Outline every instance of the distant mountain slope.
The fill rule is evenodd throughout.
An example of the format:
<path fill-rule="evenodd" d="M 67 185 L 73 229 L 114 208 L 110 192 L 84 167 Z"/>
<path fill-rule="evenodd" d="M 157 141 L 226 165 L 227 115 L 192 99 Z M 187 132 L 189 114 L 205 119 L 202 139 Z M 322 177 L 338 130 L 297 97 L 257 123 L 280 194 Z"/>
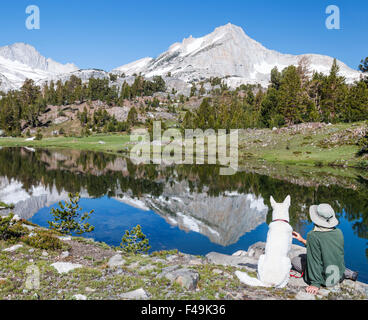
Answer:
<path fill-rule="evenodd" d="M 297 65 L 301 57 L 307 57 L 310 63 L 310 69 L 325 73 L 329 72 L 333 59 L 327 56 L 312 54 L 298 55 L 283 54 L 266 48 L 245 34 L 242 28 L 229 24 L 218 28 L 210 34 L 200 38 L 189 37 L 181 43 L 175 43 L 165 52 L 155 59 L 151 58 L 145 58 L 113 70 L 115 72 L 122 71 L 128 75 L 140 72 L 147 77 L 158 75 L 165 76 L 170 72 L 172 77 L 178 79 L 186 81 L 199 80 L 212 77 L 228 77 L 229 84 L 233 86 L 243 83 L 259 83 L 267 86 L 270 78 L 270 71 L 276 66 L 281 70 L 290 65 Z M 339 60 L 340 74 L 346 77 L 348 82 L 352 82 L 360 77 L 360 72 L 353 70 Z"/>
<path fill-rule="evenodd" d="M 61 64 L 49 58 L 48 59 L 43 56 L 33 47 L 27 44 L 21 43 L 16 43 L 12 45 L 0 47 L 0 71 L 1 89 L 5 91 L 18 88 L 22 85 L 25 79 L 29 78 L 36 81 L 48 79 L 59 75 L 69 73 L 79 69 L 73 64 Z"/>

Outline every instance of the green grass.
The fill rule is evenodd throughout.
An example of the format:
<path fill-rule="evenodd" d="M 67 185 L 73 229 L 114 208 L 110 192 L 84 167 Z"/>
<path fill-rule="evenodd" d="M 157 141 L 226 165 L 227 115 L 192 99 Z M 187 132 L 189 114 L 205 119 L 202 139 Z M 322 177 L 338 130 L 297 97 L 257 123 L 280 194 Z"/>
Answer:
<path fill-rule="evenodd" d="M 359 148 L 353 143 L 347 144 L 343 142 L 332 145 L 324 145 L 323 141 L 331 137 L 337 133 L 343 133 L 348 129 L 353 129 L 364 124 L 362 123 L 329 125 L 319 129 L 295 133 L 288 131 L 276 133 L 269 129 L 265 129 L 250 131 L 245 131 L 239 135 L 239 161 L 246 161 L 251 158 L 260 160 L 264 160 L 272 164 L 308 166 L 353 167 L 358 168 L 362 159 L 355 156 Z M 39 141 L 26 141 L 26 138 L 0 138 L 0 146 L 7 147 L 12 147 L 21 146 L 39 148 L 64 148 L 80 150 L 86 150 L 98 152 L 116 153 L 123 153 L 129 150 L 132 145 L 130 143 L 130 136 L 127 134 L 97 134 L 87 137 L 59 137 L 45 138 Z M 98 143 L 102 140 L 105 144 Z"/>
<path fill-rule="evenodd" d="M 353 144 L 340 143 L 324 147 L 321 146 L 321 142 L 337 133 L 342 133 L 347 129 L 351 129 L 363 123 L 357 123 L 355 124 L 340 124 L 327 126 L 321 129 L 314 130 L 308 130 L 304 133 L 294 134 L 290 132 L 275 133 L 270 130 L 257 130 L 256 135 L 257 139 L 255 139 L 255 134 L 251 132 L 247 132 L 241 136 L 240 149 L 241 147 L 240 157 L 247 154 L 252 154 L 252 158 L 261 159 L 271 163 L 286 165 L 316 166 L 316 164 L 323 166 L 357 167 L 361 159 L 355 156 L 356 152 L 358 151 L 359 147 Z"/>
<path fill-rule="evenodd" d="M 108 134 L 97 134 L 92 136 L 79 138 L 73 137 L 62 137 L 44 138 L 39 141 L 26 141 L 26 138 L 4 138 L 0 139 L 0 146 L 5 147 L 22 147 L 45 148 L 52 148 L 84 150 L 99 152 L 117 153 L 122 151 L 130 140 L 130 135 Z M 105 143 L 105 144 L 98 143 L 101 141 Z"/>

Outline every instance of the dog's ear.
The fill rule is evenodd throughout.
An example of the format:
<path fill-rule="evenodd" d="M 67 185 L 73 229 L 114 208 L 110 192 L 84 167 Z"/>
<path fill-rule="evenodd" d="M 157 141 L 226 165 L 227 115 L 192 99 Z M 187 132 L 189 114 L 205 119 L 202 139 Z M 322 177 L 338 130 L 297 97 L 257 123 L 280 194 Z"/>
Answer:
<path fill-rule="evenodd" d="M 276 202 L 273 197 L 272 195 L 270 198 L 270 202 L 273 209 L 274 208 L 276 204 Z"/>
<path fill-rule="evenodd" d="M 288 206 L 290 206 L 291 202 L 291 198 L 289 194 L 284 201 L 284 205 L 285 204 Z"/>

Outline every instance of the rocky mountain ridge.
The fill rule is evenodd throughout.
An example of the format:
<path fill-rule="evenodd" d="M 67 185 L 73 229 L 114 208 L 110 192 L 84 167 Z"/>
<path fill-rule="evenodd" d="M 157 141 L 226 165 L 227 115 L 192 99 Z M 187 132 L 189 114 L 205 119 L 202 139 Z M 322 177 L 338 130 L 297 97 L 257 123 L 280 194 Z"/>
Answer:
<path fill-rule="evenodd" d="M 117 80 L 111 81 L 111 85 L 122 85 L 124 81 L 130 82 L 134 81 L 134 75 L 142 74 L 147 78 L 162 76 L 166 82 L 168 90 L 174 89 L 181 93 L 188 95 L 190 91 L 190 83 L 206 80 L 215 77 L 222 78 L 231 89 L 243 84 L 259 84 L 266 88 L 270 79 L 270 71 L 276 66 L 280 70 L 290 65 L 297 65 L 302 58 L 309 62 L 309 71 L 328 73 L 333 61 L 332 57 L 315 54 L 296 55 L 284 54 L 266 48 L 261 44 L 251 38 L 240 27 L 230 24 L 216 28 L 211 34 L 198 38 L 188 37 L 180 43 L 175 43 L 165 52 L 155 58 L 147 57 L 114 69 L 109 72 L 98 69 L 81 70 L 72 63 L 62 64 L 43 56 L 31 45 L 23 43 L 17 43 L 8 46 L 0 47 L 0 90 L 7 91 L 20 88 L 25 79 L 29 78 L 41 85 L 47 81 L 68 80 L 73 74 L 86 82 L 90 77 L 101 78 L 109 78 L 111 73 L 118 75 Z M 341 75 L 345 77 L 347 82 L 351 83 L 360 78 L 361 72 L 352 69 L 342 62 L 338 61 Z"/>

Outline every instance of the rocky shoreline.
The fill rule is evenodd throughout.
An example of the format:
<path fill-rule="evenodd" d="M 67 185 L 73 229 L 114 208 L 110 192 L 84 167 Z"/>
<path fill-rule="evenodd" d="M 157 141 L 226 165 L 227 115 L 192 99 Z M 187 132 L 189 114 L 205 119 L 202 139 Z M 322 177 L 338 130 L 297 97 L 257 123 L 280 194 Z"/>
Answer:
<path fill-rule="evenodd" d="M 285 289 L 249 287 L 241 283 L 235 275 L 235 270 L 243 270 L 256 277 L 257 262 L 264 249 L 264 243 L 256 243 L 246 251 L 238 251 L 232 255 L 228 255 L 212 252 L 205 256 L 196 256 L 175 251 L 161 251 L 150 254 L 134 255 L 125 254 L 120 250 L 90 239 L 52 235 L 63 245 L 57 249 L 41 249 L 39 243 L 23 241 L 0 241 L 0 299 L 5 300 L 37 299 L 42 300 L 150 300 L 174 300 L 178 299 L 193 300 L 313 300 L 318 299 L 358 300 L 368 298 L 368 284 L 346 280 L 337 289 L 321 289 L 317 296 L 310 295 L 305 292 L 306 285 L 302 279 L 292 277 Z M 30 237 L 51 231 L 23 222 L 23 228 L 30 232 L 24 237 Z M 291 257 L 305 252 L 305 248 L 293 244 Z"/>

